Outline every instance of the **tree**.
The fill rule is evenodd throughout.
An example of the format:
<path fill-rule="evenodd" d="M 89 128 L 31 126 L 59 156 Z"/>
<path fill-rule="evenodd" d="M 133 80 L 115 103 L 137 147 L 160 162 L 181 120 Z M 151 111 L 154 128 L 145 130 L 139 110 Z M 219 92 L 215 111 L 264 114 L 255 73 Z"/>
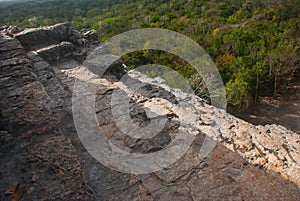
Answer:
<path fill-rule="evenodd" d="M 282 89 L 286 88 L 286 87 L 289 83 L 293 77 L 294 74 L 299 66 L 299 53 L 295 51 L 295 49 L 289 46 L 282 46 L 275 49 L 275 50 L 268 54 L 267 60 L 269 67 L 269 73 L 273 78 L 274 79 L 273 86 L 273 95 L 275 95 Z"/>
<path fill-rule="evenodd" d="M 249 92 L 249 85 L 247 81 L 245 75 L 246 77 L 247 72 L 242 72 L 238 73 L 236 78 L 229 81 L 226 85 L 227 99 L 227 103 L 229 112 L 231 112 L 237 114 L 248 107 L 250 101 Z"/>

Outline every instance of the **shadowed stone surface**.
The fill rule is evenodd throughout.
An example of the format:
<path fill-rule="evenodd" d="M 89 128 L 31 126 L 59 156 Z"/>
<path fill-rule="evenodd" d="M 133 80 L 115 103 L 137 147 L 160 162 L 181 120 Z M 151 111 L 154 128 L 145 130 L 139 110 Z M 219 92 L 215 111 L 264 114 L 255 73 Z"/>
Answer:
<path fill-rule="evenodd" d="M 73 31 L 73 26 L 69 23 L 63 23 L 52 26 L 51 26 L 44 28 L 35 28 L 27 29 L 19 33 L 14 35 L 15 38 L 19 40 L 26 50 L 32 49 L 33 48 L 37 48 L 42 46 L 46 46 L 50 45 L 57 44 L 64 41 L 69 41 L 72 34 L 74 30 Z"/>

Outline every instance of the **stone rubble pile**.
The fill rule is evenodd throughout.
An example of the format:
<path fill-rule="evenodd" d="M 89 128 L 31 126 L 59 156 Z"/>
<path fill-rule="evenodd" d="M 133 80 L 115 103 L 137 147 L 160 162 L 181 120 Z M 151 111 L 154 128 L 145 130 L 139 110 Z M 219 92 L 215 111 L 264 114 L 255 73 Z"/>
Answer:
<path fill-rule="evenodd" d="M 178 121 L 188 124 L 195 130 L 202 132 L 219 142 L 232 151 L 237 153 L 240 155 L 250 163 L 266 169 L 280 174 L 285 178 L 291 180 L 299 185 L 300 183 L 300 146 L 299 148 L 300 139 L 299 135 L 281 126 L 276 125 L 256 126 L 235 117 L 229 114 L 224 111 L 207 104 L 197 96 L 185 93 L 180 90 L 173 89 L 164 84 L 158 84 L 155 79 L 151 79 L 135 71 L 128 73 L 131 77 L 164 89 L 173 94 L 178 102 L 188 102 L 187 106 L 181 104 L 184 108 L 178 109 L 178 106 L 169 102 L 164 101 L 164 98 L 158 97 L 154 102 L 153 99 L 140 100 L 146 97 L 140 97 L 135 101 L 141 102 L 150 109 L 157 104 L 164 108 L 168 108 L 168 113 L 179 117 Z M 189 118 L 180 117 L 185 114 L 187 113 Z M 194 114 L 194 118 L 190 117 Z M 136 95 L 132 93 L 131 96 Z"/>

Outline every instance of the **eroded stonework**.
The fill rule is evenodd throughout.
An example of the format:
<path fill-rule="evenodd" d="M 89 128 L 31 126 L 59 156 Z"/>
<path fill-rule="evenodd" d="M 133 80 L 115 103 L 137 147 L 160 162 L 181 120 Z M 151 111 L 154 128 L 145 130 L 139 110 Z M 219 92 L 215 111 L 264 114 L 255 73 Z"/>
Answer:
<path fill-rule="evenodd" d="M 179 131 L 194 137 L 194 141 L 183 157 L 167 168 L 156 172 L 142 175 L 127 174 L 115 171 L 99 163 L 88 153 L 78 137 L 73 121 L 72 110 L 72 95 L 75 78 L 86 73 L 93 73 L 93 67 L 82 65 L 86 58 L 92 59 L 98 57 L 89 53 L 97 47 L 101 55 L 108 52 L 99 42 L 91 40 L 91 33 L 82 34 L 74 30 L 69 22 L 49 27 L 27 30 L 15 34 L 6 29 L 1 30 L 0 43 L 0 74 L 1 108 L 0 135 L 1 151 L 0 176 L 1 200 L 11 200 L 2 193 L 15 182 L 20 182 L 24 200 L 232 200 L 298 200 L 300 196 L 300 136 L 278 125 L 255 126 L 210 105 L 198 97 L 169 87 L 156 79 L 150 79 L 136 71 L 129 71 L 127 75 L 130 83 L 118 79 L 127 72 L 120 61 L 116 62 L 103 78 L 96 77 L 93 81 L 97 86 L 95 103 L 97 122 L 108 140 L 121 149 L 131 153 L 152 153 L 163 149 L 170 144 Z M 137 139 L 127 135 L 117 126 L 112 113 L 113 106 L 111 104 L 112 94 L 118 91 L 130 100 L 130 117 L 135 124 L 142 127 L 148 125 L 151 117 L 159 120 L 166 118 L 167 122 L 159 134 L 149 139 Z M 206 155 L 200 151 L 206 139 L 215 141 L 215 147 Z M 133 83 L 143 86 L 137 90 L 131 87 Z"/>

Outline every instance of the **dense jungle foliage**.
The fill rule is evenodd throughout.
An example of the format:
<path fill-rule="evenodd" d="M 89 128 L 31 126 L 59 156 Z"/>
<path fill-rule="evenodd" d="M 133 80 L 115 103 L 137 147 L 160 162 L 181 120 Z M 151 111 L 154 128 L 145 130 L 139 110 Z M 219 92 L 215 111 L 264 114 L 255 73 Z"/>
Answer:
<path fill-rule="evenodd" d="M 0 25 L 11 24 L 16 25 L 22 28 L 29 27 L 37 27 L 67 21 L 71 22 L 76 29 L 88 28 L 97 30 L 99 34 L 99 40 L 103 41 L 113 36 L 132 29 L 155 27 L 167 29 L 179 32 L 191 38 L 201 45 L 209 54 L 217 66 L 222 77 L 227 93 L 228 108 L 230 112 L 237 114 L 254 102 L 262 95 L 274 95 L 285 88 L 299 69 L 300 61 L 299 53 L 300 25 L 300 0 L 167 0 L 40 0 L 0 2 Z M 146 50 L 129 54 L 123 57 L 125 62 L 130 68 L 149 63 L 156 63 L 168 66 L 176 70 L 189 80 L 196 94 L 207 97 L 205 86 L 188 63 L 175 55 L 155 50 Z"/>

